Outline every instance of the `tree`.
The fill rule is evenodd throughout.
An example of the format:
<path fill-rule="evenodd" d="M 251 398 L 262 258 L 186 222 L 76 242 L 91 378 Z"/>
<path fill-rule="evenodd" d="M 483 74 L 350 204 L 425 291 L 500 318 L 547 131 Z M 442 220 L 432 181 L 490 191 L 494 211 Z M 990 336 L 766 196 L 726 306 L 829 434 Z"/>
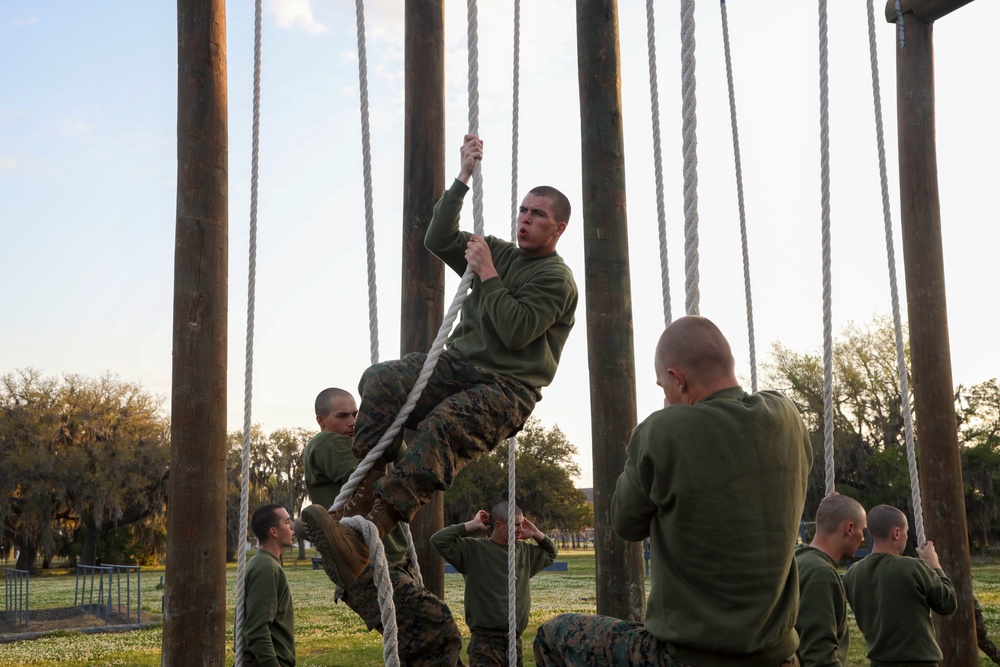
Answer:
<path fill-rule="evenodd" d="M 967 388 L 961 385 L 956 389 L 956 401 L 968 527 L 971 549 L 979 551 L 991 548 L 1000 540 L 1000 502 L 995 491 L 1000 490 L 1000 385 L 996 378 Z"/>
<path fill-rule="evenodd" d="M 537 418 L 530 418 L 517 436 L 517 448 L 515 458 L 515 470 L 517 479 L 516 502 L 529 517 L 545 531 L 556 529 L 577 531 L 592 524 L 592 511 L 583 492 L 576 488 L 572 479 L 580 474 L 579 466 L 573 461 L 577 451 L 558 427 L 545 430 Z M 508 447 L 503 443 L 492 452 L 470 465 L 457 476 L 453 485 L 445 494 L 445 512 L 448 523 L 466 522 L 477 509 L 491 509 L 495 503 L 506 497 L 508 485 Z"/>
<path fill-rule="evenodd" d="M 59 542 L 72 554 L 77 553 L 73 543 L 83 540 L 81 562 L 92 565 L 104 557 L 117 559 L 145 552 L 143 544 L 137 544 L 131 527 L 142 522 L 149 531 L 164 510 L 169 445 L 167 421 L 161 410 L 162 400 L 137 385 L 108 374 L 96 380 L 76 375 L 45 379 L 37 370 L 27 369 L 4 375 L 0 387 L 0 452 L 5 463 L 0 469 L 0 498 L 6 499 L 0 510 L 4 530 L 21 551 L 17 567 L 31 570 L 39 548 L 50 554 Z M 108 542 L 104 554 L 99 549 L 103 535 L 129 526 L 128 532 Z"/>

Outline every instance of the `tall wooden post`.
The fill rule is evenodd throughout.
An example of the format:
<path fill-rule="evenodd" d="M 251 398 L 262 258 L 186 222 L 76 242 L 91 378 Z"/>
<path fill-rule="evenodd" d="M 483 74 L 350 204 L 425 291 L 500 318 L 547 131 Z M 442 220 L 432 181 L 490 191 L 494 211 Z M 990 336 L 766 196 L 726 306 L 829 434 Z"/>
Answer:
<path fill-rule="evenodd" d="M 407 0 L 405 7 L 405 129 L 402 260 L 401 354 L 429 350 L 440 326 L 444 311 L 444 265 L 424 248 L 424 237 L 431 218 L 434 205 L 444 190 L 444 0 Z M 443 494 L 438 492 L 417 514 L 410 524 L 425 586 L 430 591 L 442 599 L 444 594 L 444 562 L 429 543 L 431 535 L 443 527 Z"/>
<path fill-rule="evenodd" d="M 171 452 L 167 521 L 167 559 L 162 664 L 166 666 L 224 666 L 226 650 L 225 506 L 227 330 L 228 284 L 228 161 L 226 19 L 224 0 L 178 0 L 177 192 L 173 329 Z"/>
<path fill-rule="evenodd" d="M 979 664 L 974 622 L 969 548 L 953 393 L 936 158 L 932 24 L 906 12 L 904 19 L 905 46 L 900 48 L 897 40 L 897 100 L 901 214 L 917 434 L 919 444 L 922 500 L 927 537 L 935 543 L 943 568 L 959 592 L 959 610 L 951 616 L 935 618 L 939 644 L 944 652 L 943 666 L 968 667 Z"/>
<path fill-rule="evenodd" d="M 616 482 L 626 460 L 625 447 L 636 421 L 635 379 L 626 208 L 617 0 L 577 0 L 578 67 L 582 144 L 582 182 L 588 350 L 593 440 L 597 613 L 635 621 L 643 621 L 645 596 L 641 544 L 622 541 L 611 528 L 610 508 Z"/>

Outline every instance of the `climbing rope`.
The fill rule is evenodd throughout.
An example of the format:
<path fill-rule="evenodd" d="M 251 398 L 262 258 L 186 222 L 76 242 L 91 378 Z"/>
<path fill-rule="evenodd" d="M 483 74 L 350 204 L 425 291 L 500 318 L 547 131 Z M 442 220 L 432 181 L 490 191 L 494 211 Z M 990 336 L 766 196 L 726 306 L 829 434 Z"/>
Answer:
<path fill-rule="evenodd" d="M 356 17 L 360 96 L 360 108 L 361 122 L 366 241 L 367 259 L 367 276 L 369 311 L 370 349 L 371 364 L 377 363 L 379 354 L 375 249 L 373 197 L 368 90 L 364 8 L 364 0 L 356 0 Z"/>
<path fill-rule="evenodd" d="M 517 639 L 516 614 L 516 530 L 515 521 L 516 503 L 516 437 L 509 437 L 508 442 L 508 546 L 507 554 L 508 582 L 508 657 L 509 667 L 517 667 L 516 643 Z M 516 244 L 517 234 L 517 177 L 519 118 L 519 62 L 520 40 L 520 0 L 515 0 L 514 5 L 513 79 L 512 92 L 512 156 L 511 199 L 512 207 L 511 242 Z"/>
<path fill-rule="evenodd" d="M 755 338 L 747 231 L 741 160 L 734 86 L 734 80 L 730 46 L 727 9 L 725 0 L 720 0 L 725 58 L 726 66 L 733 144 L 742 251 L 749 352 L 750 358 L 752 391 L 757 393 L 758 385 Z"/>
<path fill-rule="evenodd" d="M 255 299 L 259 155 L 260 94 L 262 25 L 262 0 L 256 0 L 255 7 L 254 71 L 251 170 L 251 191 L 249 237 L 248 292 L 245 368 L 244 416 L 242 446 L 239 533 L 238 545 L 243 543 L 248 522 L 250 441 L 251 435 L 253 347 Z M 245 584 L 246 550 L 238 546 L 236 610 L 234 625 L 235 667 L 242 667 L 244 645 L 242 631 L 245 615 Z"/>
<path fill-rule="evenodd" d="M 686 315 L 699 315 L 700 305 L 698 255 L 697 138 L 695 63 L 695 41 L 694 0 L 681 0 L 681 35 L 682 47 L 681 58 L 682 82 L 684 186 L 685 242 L 685 267 Z"/>
<path fill-rule="evenodd" d="M 874 110 L 886 248 L 895 341 L 897 368 L 904 424 L 904 433 L 911 486 L 911 493 L 914 517 L 914 526 L 918 544 L 923 545 L 926 541 L 923 518 L 918 469 L 915 452 L 913 418 L 910 404 L 908 379 L 899 302 L 897 277 L 888 186 L 881 101 L 873 0 L 867 0 L 868 27 Z"/>
<path fill-rule="evenodd" d="M 647 34 L 647 43 L 653 147 L 655 184 L 659 240 L 661 275 L 661 287 L 665 327 L 672 321 L 667 243 L 663 177 L 658 85 L 656 62 L 654 7 L 654 0 L 646 0 Z"/>
<path fill-rule="evenodd" d="M 824 397 L 824 439 L 826 494 L 832 493 L 835 489 L 833 425 L 832 353 L 833 349 L 832 330 L 830 203 L 829 111 L 828 71 L 827 0 L 819 0 L 820 130 L 821 156 L 822 262 L 823 284 L 823 319 L 824 351 L 823 355 L 824 373 L 823 389 Z"/>

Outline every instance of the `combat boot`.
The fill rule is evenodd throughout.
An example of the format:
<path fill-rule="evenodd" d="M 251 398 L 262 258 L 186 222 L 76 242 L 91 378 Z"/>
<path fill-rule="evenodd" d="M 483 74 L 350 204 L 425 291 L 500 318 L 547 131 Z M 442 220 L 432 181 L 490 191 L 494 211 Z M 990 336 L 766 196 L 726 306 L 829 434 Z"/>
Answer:
<path fill-rule="evenodd" d="M 378 528 L 379 539 L 383 539 L 387 535 L 394 530 L 401 518 L 399 514 L 392 508 L 385 504 L 382 499 L 376 498 L 371 511 L 366 518 L 374 524 Z"/>
<path fill-rule="evenodd" d="M 384 475 L 386 468 L 386 461 L 379 458 L 362 480 L 345 506 L 339 510 L 330 510 L 330 515 L 333 520 L 338 522 L 343 518 L 350 516 L 367 516 L 372 510 L 376 500 L 374 492 L 373 484 Z"/>
<path fill-rule="evenodd" d="M 333 519 L 329 511 L 321 505 L 313 504 L 303 510 L 302 515 L 309 541 L 313 543 L 322 556 L 322 566 L 331 581 L 345 589 L 349 588 L 367 565 L 369 561 L 369 550 L 362 537 L 357 531 Z"/>

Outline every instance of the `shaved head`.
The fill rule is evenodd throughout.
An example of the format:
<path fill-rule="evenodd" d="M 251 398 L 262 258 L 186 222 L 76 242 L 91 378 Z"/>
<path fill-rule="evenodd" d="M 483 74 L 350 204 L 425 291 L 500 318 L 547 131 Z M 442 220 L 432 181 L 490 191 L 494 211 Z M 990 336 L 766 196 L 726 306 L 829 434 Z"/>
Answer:
<path fill-rule="evenodd" d="M 725 337 L 715 324 L 706 318 L 698 316 L 686 316 L 676 320 L 668 326 L 660 337 L 656 350 L 656 364 L 664 369 L 678 367 L 697 376 L 706 378 L 733 374 L 735 367 L 735 361 L 729 344 Z"/>
<path fill-rule="evenodd" d="M 493 506 L 490 519 L 494 522 L 498 521 L 507 522 L 509 517 L 508 516 L 509 503 L 506 499 Z M 519 507 L 515 505 L 515 518 L 519 516 L 523 516 Z"/>
<path fill-rule="evenodd" d="M 895 527 L 905 531 L 909 523 L 904 513 L 897 508 L 887 505 L 878 505 L 868 513 L 868 529 L 874 539 L 878 541 L 882 541 L 889 540 Z"/>
<path fill-rule="evenodd" d="M 817 532 L 829 535 L 837 532 L 845 521 L 852 521 L 863 525 L 865 517 L 865 511 L 861 504 L 854 499 L 844 495 L 837 494 L 825 497 L 820 503 L 816 513 L 816 526 Z"/>
<path fill-rule="evenodd" d="M 330 387 L 320 392 L 316 398 L 314 407 L 316 415 L 320 417 L 326 416 L 332 409 L 334 399 L 345 397 L 353 398 L 351 394 L 343 389 Z"/>

